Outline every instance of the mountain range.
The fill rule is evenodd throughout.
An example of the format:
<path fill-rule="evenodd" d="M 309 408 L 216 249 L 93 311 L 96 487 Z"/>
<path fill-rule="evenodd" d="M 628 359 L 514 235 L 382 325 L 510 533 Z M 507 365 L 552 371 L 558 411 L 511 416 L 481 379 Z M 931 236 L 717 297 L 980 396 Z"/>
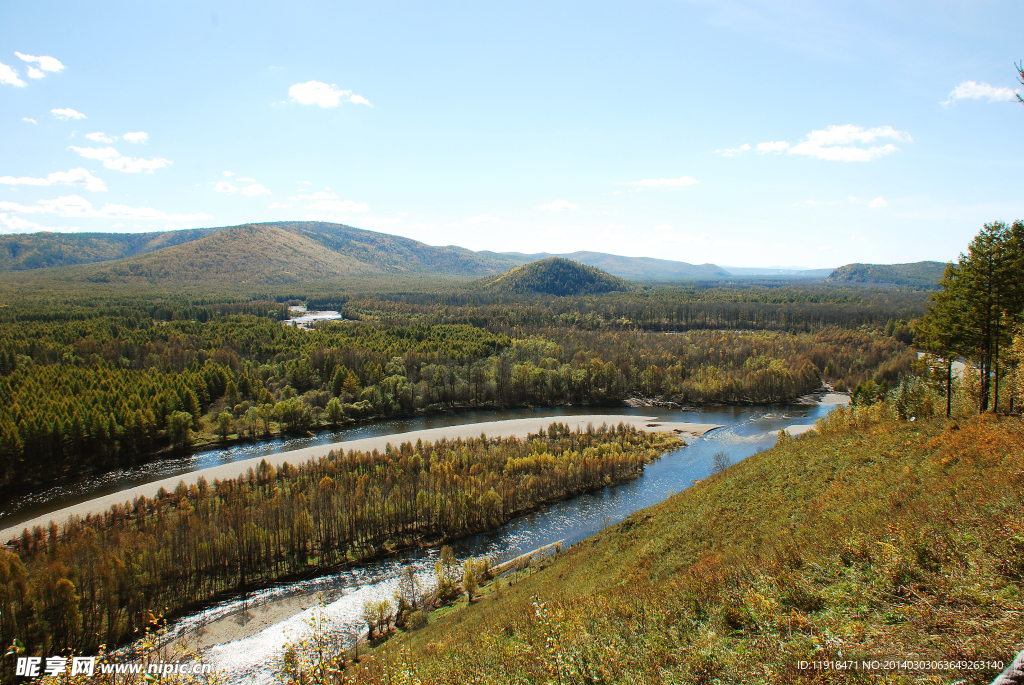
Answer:
<path fill-rule="evenodd" d="M 596 268 L 622 279 L 640 281 L 716 280 L 747 276 L 820 279 L 838 283 L 878 283 L 935 286 L 944 265 L 932 261 L 906 265 L 848 265 L 835 270 L 816 270 L 731 268 L 644 257 L 631 257 L 587 251 L 560 254 L 476 251 L 456 246 L 433 246 L 408 238 L 325 222 L 299 221 L 250 224 L 240 226 L 143 233 L 34 233 L 0 236 L 0 273 L 76 266 L 72 271 L 63 270 L 73 280 L 113 283 L 197 282 L 241 284 L 278 284 L 362 276 L 433 274 L 467 278 L 495 276 L 528 263 L 558 257 Z"/>

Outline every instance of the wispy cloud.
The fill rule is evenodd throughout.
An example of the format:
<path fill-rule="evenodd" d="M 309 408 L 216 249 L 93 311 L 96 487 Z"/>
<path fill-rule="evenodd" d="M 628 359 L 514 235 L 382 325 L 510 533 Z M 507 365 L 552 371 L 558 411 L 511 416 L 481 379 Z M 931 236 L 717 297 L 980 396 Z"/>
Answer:
<path fill-rule="evenodd" d="M 225 181 L 217 183 L 214 188 L 215 192 L 223 193 L 232 194 L 238 191 L 238 188 L 230 183 Z"/>
<path fill-rule="evenodd" d="M 231 171 L 224 171 L 222 172 L 225 177 L 231 177 L 235 175 L 235 172 Z"/>
<path fill-rule="evenodd" d="M 631 182 L 627 182 L 626 185 L 645 187 L 674 187 L 696 185 L 699 181 L 689 176 L 684 176 L 677 178 L 669 178 L 647 179 Z"/>
<path fill-rule="evenodd" d="M 296 198 L 291 199 L 317 200 L 325 200 L 338 199 L 338 195 L 334 193 L 325 191 L 318 191 L 310 194 L 301 194 Z"/>
<path fill-rule="evenodd" d="M 48 186 L 56 184 L 82 185 L 84 189 L 93 192 L 100 192 L 107 191 L 107 187 L 103 181 L 93 175 L 87 170 L 83 168 L 77 168 L 64 172 L 54 172 L 49 174 L 44 178 L 0 176 L 0 184 L 15 185 Z"/>
<path fill-rule="evenodd" d="M 118 138 L 117 136 L 108 136 L 101 132 L 94 132 L 85 134 L 85 138 L 91 141 L 101 143 L 114 143 Z"/>
<path fill-rule="evenodd" d="M 867 206 L 871 209 L 875 209 L 887 207 L 889 203 L 883 197 L 879 196 L 871 201 Z"/>
<path fill-rule="evenodd" d="M 308 210 L 327 212 L 365 212 L 370 210 L 369 206 L 365 203 L 361 203 L 350 200 L 329 200 L 325 199 L 313 202 L 307 206 Z"/>
<path fill-rule="evenodd" d="M 23 121 L 30 123 L 35 124 L 37 123 L 35 119 L 30 118 L 26 117 L 23 117 L 22 120 Z"/>
<path fill-rule="evenodd" d="M 106 168 L 127 173 L 136 173 L 144 171 L 150 173 L 156 169 L 170 165 L 173 163 L 163 158 L 145 159 L 121 155 L 114 147 L 98 148 L 85 148 L 72 146 L 68 148 L 73 150 L 85 158 L 102 162 Z"/>
<path fill-rule="evenodd" d="M 71 108 L 57 109 L 56 108 L 50 110 L 54 117 L 63 120 L 76 119 L 83 119 L 87 118 L 85 115 Z"/>
<path fill-rule="evenodd" d="M 64 69 L 64 65 L 58 60 L 50 56 L 34 56 L 15 52 L 14 54 L 23 61 L 30 64 L 37 64 L 42 71 L 56 73 Z M 41 78 L 41 76 L 37 76 L 33 78 Z"/>
<path fill-rule="evenodd" d="M 257 183 L 258 184 L 253 184 L 246 187 L 241 190 L 241 194 L 246 196 L 253 197 L 267 194 L 271 194 L 271 191 L 262 185 Z"/>
<path fill-rule="evenodd" d="M 731 157 L 736 156 L 745 152 L 751 150 L 751 146 L 745 143 L 738 147 L 734 148 L 718 149 L 714 151 L 716 153 L 726 157 Z"/>
<path fill-rule="evenodd" d="M 0 84 L 11 85 L 17 87 L 26 87 L 26 82 L 19 78 L 17 72 L 14 68 L 0 62 Z"/>
<path fill-rule="evenodd" d="M 853 125 L 832 125 L 823 130 L 813 130 L 799 143 L 792 145 L 785 141 L 775 141 L 760 143 L 756 146 L 757 151 L 763 153 L 772 152 L 802 155 L 824 160 L 850 162 L 863 162 L 875 160 L 900 149 L 891 143 L 876 145 L 870 145 L 883 138 L 900 142 L 911 142 L 912 138 L 908 133 L 898 131 L 890 126 L 875 127 L 870 129 Z"/>
<path fill-rule="evenodd" d="M 558 199 L 554 201 L 540 205 L 539 210 L 560 211 L 567 210 L 574 211 L 579 209 L 579 205 L 577 203 L 573 203 L 563 199 Z"/>
<path fill-rule="evenodd" d="M 959 100 L 972 99 L 984 99 L 990 102 L 1016 101 L 1019 91 L 1006 87 L 997 87 L 983 82 L 979 83 L 971 80 L 961 83 L 950 92 L 948 99 L 940 104 L 947 106 Z"/>
<path fill-rule="evenodd" d="M 353 95 L 351 91 L 338 88 L 338 86 L 317 81 L 309 81 L 304 83 L 295 84 L 290 87 L 288 93 L 292 100 L 304 105 L 317 105 L 323 108 L 330 108 L 337 107 L 344 101 L 371 106 L 369 101 L 358 95 Z"/>
<path fill-rule="evenodd" d="M 50 200 L 41 200 L 33 205 L 23 205 L 11 202 L 0 201 L 0 212 L 15 214 L 50 214 L 68 218 L 100 218 L 151 221 L 166 221 L 178 224 L 192 224 L 211 221 L 213 216 L 205 213 L 185 214 L 172 214 L 146 207 L 133 207 L 124 205 L 106 204 L 97 210 L 90 202 L 79 196 L 73 195 Z"/>
<path fill-rule="evenodd" d="M 123 134 L 124 141 L 131 143 L 136 144 L 146 143 L 148 140 L 148 134 L 145 132 L 130 132 Z"/>

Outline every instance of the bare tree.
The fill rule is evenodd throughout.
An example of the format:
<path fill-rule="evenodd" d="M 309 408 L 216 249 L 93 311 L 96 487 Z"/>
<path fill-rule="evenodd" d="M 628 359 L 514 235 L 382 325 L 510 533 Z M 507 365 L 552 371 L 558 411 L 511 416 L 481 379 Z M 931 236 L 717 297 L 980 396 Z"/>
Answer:
<path fill-rule="evenodd" d="M 718 474 L 730 467 L 732 463 L 728 454 L 724 451 L 719 451 L 713 456 L 712 474 Z"/>
<path fill-rule="evenodd" d="M 1024 59 L 1019 63 L 1015 63 L 1015 66 L 1018 72 L 1018 82 L 1024 85 Z M 1018 101 L 1024 104 L 1024 98 L 1018 91 L 1017 96 Z"/>

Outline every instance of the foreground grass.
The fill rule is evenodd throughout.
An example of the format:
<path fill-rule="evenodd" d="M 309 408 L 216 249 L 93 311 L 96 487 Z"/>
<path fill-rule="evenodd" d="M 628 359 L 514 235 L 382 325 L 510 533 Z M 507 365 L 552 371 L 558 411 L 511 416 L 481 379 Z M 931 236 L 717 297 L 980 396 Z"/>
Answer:
<path fill-rule="evenodd" d="M 799 661 L 872 660 L 1009 661 L 1024 645 L 1024 431 L 1020 420 L 983 417 L 958 424 L 939 421 L 908 423 L 885 422 L 862 428 L 825 427 L 824 434 L 789 439 L 577 545 L 537 572 L 417 631 L 396 638 L 347 674 L 358 682 L 501 683 L 907 682 L 988 683 L 1001 668 L 974 663 L 975 669 L 825 671 L 799 668 Z"/>

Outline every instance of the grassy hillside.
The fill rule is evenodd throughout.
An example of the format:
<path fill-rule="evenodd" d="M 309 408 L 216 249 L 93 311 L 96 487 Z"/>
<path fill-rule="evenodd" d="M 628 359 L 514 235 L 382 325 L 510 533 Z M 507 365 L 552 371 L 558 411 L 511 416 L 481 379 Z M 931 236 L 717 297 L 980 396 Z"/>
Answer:
<path fill-rule="evenodd" d="M 853 283 L 902 285 L 916 287 L 935 288 L 943 276 L 945 264 L 941 262 L 924 261 L 915 263 L 901 264 L 847 264 L 833 271 L 825 280 L 830 283 Z"/>
<path fill-rule="evenodd" d="M 474 603 L 394 640 L 356 668 L 360 682 L 381 682 L 404 667 L 425 682 L 559 683 L 700 683 L 881 682 L 988 683 L 1001 668 L 983 665 L 976 671 L 815 672 L 798 670 L 799 661 L 883 659 L 1010 660 L 1024 641 L 1024 427 L 1019 419 L 982 418 L 958 424 L 936 420 L 847 427 L 834 418 L 818 433 L 787 440 L 575 546 L 541 570 Z"/>
<path fill-rule="evenodd" d="M 623 280 L 596 268 L 558 257 L 552 257 L 514 268 L 485 283 L 485 289 L 494 292 L 514 294 L 543 294 L 561 296 L 595 294 L 628 289 L 629 284 Z"/>
<path fill-rule="evenodd" d="M 142 233 L 56 233 L 44 232 L 4 236 L 0 241 L 0 273 L 98 262 L 125 258 L 198 239 L 218 229 L 195 229 Z"/>

